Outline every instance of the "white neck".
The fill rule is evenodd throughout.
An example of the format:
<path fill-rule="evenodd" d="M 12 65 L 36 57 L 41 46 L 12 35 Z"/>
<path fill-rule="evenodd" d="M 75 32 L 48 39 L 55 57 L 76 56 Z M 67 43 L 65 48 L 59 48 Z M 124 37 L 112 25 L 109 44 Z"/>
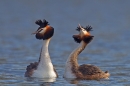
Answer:
<path fill-rule="evenodd" d="M 54 70 L 53 64 L 52 64 L 48 50 L 48 46 L 50 41 L 50 39 L 46 39 L 48 40 L 44 40 L 43 43 L 43 44 L 40 55 L 39 62 L 37 69 L 36 71 L 35 69 L 34 76 L 34 77 L 47 78 L 56 77 L 56 74 Z"/>
<path fill-rule="evenodd" d="M 52 64 L 51 61 L 48 49 L 48 44 L 49 46 L 50 39 L 46 40 L 44 40 L 43 43 L 40 55 L 39 60 L 38 70 L 40 67 L 40 69 L 45 67 L 49 67 L 49 64 Z"/>
<path fill-rule="evenodd" d="M 74 50 L 73 51 L 69 56 L 66 63 L 65 68 L 65 70 L 64 77 L 69 78 L 75 78 L 76 77 L 72 72 L 72 66 L 77 67 L 77 69 L 79 65 L 78 64 L 77 58 L 80 53 L 84 50 L 87 44 L 82 41 L 78 47 Z"/>
<path fill-rule="evenodd" d="M 72 60 L 76 62 L 77 62 L 77 58 L 80 53 L 84 50 L 87 44 L 83 41 L 81 41 L 81 42 L 77 48 L 73 50 L 71 54 L 69 56 L 66 63 L 68 63 L 72 62 Z"/>

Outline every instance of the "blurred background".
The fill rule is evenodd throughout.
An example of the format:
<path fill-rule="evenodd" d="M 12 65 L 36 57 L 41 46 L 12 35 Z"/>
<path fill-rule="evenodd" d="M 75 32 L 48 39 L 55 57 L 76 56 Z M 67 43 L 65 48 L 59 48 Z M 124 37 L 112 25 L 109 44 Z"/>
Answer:
<path fill-rule="evenodd" d="M 42 44 L 42 40 L 37 40 L 34 35 L 31 35 L 32 32 L 36 31 L 39 26 L 35 24 L 35 20 L 42 19 L 40 20 L 46 19 L 52 27 L 54 27 L 55 31 L 54 35 L 51 41 L 49 46 L 49 50 L 51 57 L 52 61 L 58 72 L 59 76 L 56 82 L 50 84 L 55 86 L 64 84 L 69 85 L 74 85 L 68 82 L 62 77 L 64 70 L 65 63 L 69 55 L 72 51 L 74 49 L 79 45 L 73 40 L 72 35 L 79 33 L 75 30 L 79 23 L 83 26 L 91 25 L 93 28 L 92 35 L 94 35 L 94 39 L 79 56 L 78 60 L 80 65 L 86 63 L 95 65 L 99 66 L 103 71 L 108 70 L 111 75 L 110 79 L 106 81 L 80 81 L 76 85 L 100 85 L 98 86 L 111 85 L 126 86 L 130 85 L 130 72 L 129 74 L 130 68 L 130 55 L 129 53 L 130 49 L 129 45 L 130 41 L 130 28 L 129 30 L 130 24 L 130 0 L 70 0 L 12 0 L 1 0 L 0 3 L 0 85 L 7 85 L 11 86 L 18 85 L 31 85 L 36 86 L 42 83 L 36 80 L 29 81 L 24 77 L 24 73 L 26 69 L 26 67 L 29 63 L 37 61 L 39 57 L 40 51 Z"/>

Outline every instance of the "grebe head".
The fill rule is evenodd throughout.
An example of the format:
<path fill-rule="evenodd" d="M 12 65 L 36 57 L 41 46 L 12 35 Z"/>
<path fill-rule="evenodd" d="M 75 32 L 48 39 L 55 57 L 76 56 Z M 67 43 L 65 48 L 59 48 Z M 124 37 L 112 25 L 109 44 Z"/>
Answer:
<path fill-rule="evenodd" d="M 92 27 L 88 25 L 88 26 L 85 27 L 87 28 L 82 27 L 79 23 L 79 25 L 76 30 L 80 32 L 79 33 L 78 35 L 73 35 L 74 40 L 78 43 L 81 43 L 79 42 L 83 41 L 87 43 L 91 42 L 91 40 L 92 40 L 94 36 L 91 36 L 90 31 L 92 31 Z"/>
<path fill-rule="evenodd" d="M 34 36 L 38 39 L 42 39 L 45 40 L 51 38 L 53 36 L 54 32 L 54 28 L 50 26 L 49 26 L 48 22 L 44 19 L 43 21 L 39 20 L 38 19 L 35 23 L 40 26 L 37 30 L 38 31 L 36 31 L 32 34 L 37 34 Z"/>
<path fill-rule="evenodd" d="M 88 25 L 88 26 L 85 27 L 87 28 L 82 27 L 79 23 L 79 27 L 77 27 L 77 30 L 80 31 L 79 35 L 81 36 L 88 35 L 89 37 L 90 33 L 88 32 L 92 31 L 92 27 Z"/>

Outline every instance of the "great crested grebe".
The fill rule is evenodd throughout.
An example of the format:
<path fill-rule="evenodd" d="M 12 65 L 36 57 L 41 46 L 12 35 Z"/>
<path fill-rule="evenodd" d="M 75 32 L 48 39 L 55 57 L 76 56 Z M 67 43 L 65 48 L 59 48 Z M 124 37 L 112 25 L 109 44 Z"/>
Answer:
<path fill-rule="evenodd" d="M 74 40 L 78 43 L 80 43 L 80 44 L 69 56 L 66 63 L 65 68 L 65 72 L 63 77 L 66 78 L 74 79 L 87 80 L 95 80 L 104 79 L 108 79 L 110 75 L 107 71 L 105 72 L 104 72 L 99 68 L 96 66 L 88 64 L 79 65 L 77 59 L 78 55 L 84 50 L 86 46 L 90 43 L 94 36 L 91 36 L 90 34 L 90 30 L 91 32 L 92 28 L 91 26 L 87 26 L 86 28 L 81 27 L 79 23 L 79 27 L 77 27 L 77 29 L 79 32 L 79 34 L 77 35 L 73 35 Z"/>
<path fill-rule="evenodd" d="M 58 75 L 54 67 L 53 68 L 53 64 L 52 64 L 48 50 L 48 46 L 52 36 L 53 36 L 54 30 L 54 28 L 50 26 L 46 20 L 40 21 L 42 20 L 37 20 L 35 23 L 40 26 L 37 30 L 37 31 L 32 34 L 37 34 L 34 36 L 38 39 L 43 40 L 43 43 L 40 55 L 39 60 L 38 62 L 30 63 L 31 64 L 27 66 L 25 74 L 25 77 L 30 77 L 45 78 L 54 78 L 58 77 Z"/>

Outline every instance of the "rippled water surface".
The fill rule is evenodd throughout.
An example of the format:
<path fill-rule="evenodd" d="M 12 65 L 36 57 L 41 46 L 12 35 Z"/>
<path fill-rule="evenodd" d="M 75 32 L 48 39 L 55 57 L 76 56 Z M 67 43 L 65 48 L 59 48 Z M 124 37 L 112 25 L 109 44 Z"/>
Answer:
<path fill-rule="evenodd" d="M 130 43 L 130 0 L 97 0 L 99 1 L 93 0 L 62 0 L 32 0 L 2 0 L 0 3 L 0 86 L 59 86 L 101 86 L 130 86 Z M 111 75 L 109 80 L 103 80 L 97 81 L 93 80 L 75 81 L 66 80 L 62 78 L 64 71 L 64 67 L 68 56 L 71 52 L 74 49 L 79 45 L 73 41 L 72 36 L 74 34 L 78 34 L 75 30 L 79 23 L 83 26 L 90 25 L 93 27 L 92 35 L 94 35 L 94 39 L 79 56 L 78 60 L 80 64 L 92 64 L 98 66 L 103 70 L 108 70 Z M 39 56 L 42 44 L 42 40 L 37 40 L 34 35 L 30 34 L 35 31 L 38 27 L 34 22 L 38 19 L 46 19 L 55 29 L 55 33 L 51 41 L 49 46 L 49 50 L 51 57 L 53 63 L 59 75 L 59 77 L 52 83 L 45 83 L 46 79 L 26 78 L 25 79 L 24 74 L 26 67 L 29 63 L 37 61 Z"/>

